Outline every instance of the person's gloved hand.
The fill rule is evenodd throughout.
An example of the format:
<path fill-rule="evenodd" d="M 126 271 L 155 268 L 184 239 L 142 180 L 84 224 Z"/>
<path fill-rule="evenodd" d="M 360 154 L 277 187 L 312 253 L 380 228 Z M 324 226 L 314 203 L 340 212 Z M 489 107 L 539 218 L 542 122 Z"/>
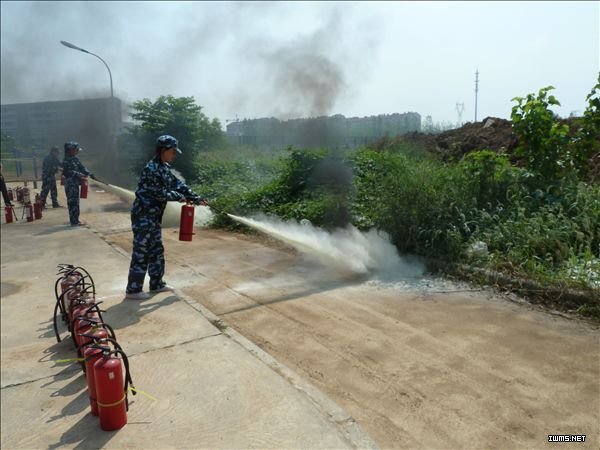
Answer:
<path fill-rule="evenodd" d="M 170 197 L 171 197 L 173 201 L 184 202 L 185 202 L 186 199 L 184 195 L 179 192 L 175 191 L 171 191 L 170 193 Z"/>
<path fill-rule="evenodd" d="M 208 202 L 199 196 L 197 195 L 193 195 L 195 196 L 189 196 L 187 200 L 197 205 L 207 206 L 208 204 Z"/>

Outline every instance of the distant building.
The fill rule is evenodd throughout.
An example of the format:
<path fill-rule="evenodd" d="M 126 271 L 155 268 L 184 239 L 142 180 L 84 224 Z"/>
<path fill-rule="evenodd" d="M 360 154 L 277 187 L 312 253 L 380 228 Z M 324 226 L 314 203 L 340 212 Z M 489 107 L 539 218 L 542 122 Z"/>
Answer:
<path fill-rule="evenodd" d="M 13 157 L 32 157 L 32 148 L 38 157 L 46 154 L 51 146 L 57 145 L 62 150 L 64 142 L 71 140 L 79 142 L 84 149 L 82 159 L 87 166 L 94 168 L 103 168 L 107 170 L 113 165 L 116 154 L 116 137 L 123 132 L 123 105 L 118 97 L 14 104 L 1 105 L 0 130 L 14 139 L 16 146 Z"/>
<path fill-rule="evenodd" d="M 347 118 L 343 115 L 325 116 L 313 118 L 306 118 L 281 121 L 275 118 L 246 119 L 228 123 L 226 134 L 230 142 L 262 149 L 279 148 L 289 146 L 304 148 L 325 147 L 352 148 L 370 143 L 386 135 L 392 136 L 421 130 L 421 116 L 417 113 L 410 112 L 401 114 L 397 113 L 365 117 L 357 117 Z"/>

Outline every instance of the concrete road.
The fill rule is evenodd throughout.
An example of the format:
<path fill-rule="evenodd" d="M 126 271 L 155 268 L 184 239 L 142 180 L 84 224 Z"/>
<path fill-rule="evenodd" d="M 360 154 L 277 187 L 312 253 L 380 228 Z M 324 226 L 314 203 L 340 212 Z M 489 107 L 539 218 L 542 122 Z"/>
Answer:
<path fill-rule="evenodd" d="M 600 448 L 600 336 L 597 326 L 562 317 L 517 301 L 439 280 L 367 280 L 331 270 L 273 241 L 257 236 L 235 235 L 220 231 L 198 229 L 192 243 L 177 242 L 177 230 L 165 231 L 169 280 L 228 324 L 309 381 L 348 411 L 382 448 L 438 449 L 551 448 L 557 444 L 548 442 L 548 435 L 586 435 L 586 442 L 559 445 L 569 448 Z M 89 219 L 109 243 L 130 252 L 130 233 L 117 227 L 117 217 L 103 213 L 92 214 Z"/>
<path fill-rule="evenodd" d="M 347 413 L 320 391 L 233 330 L 223 324 L 194 298 L 179 290 L 158 294 L 146 301 L 123 300 L 130 254 L 109 242 L 112 233 L 128 234 L 128 212 L 116 198 L 92 188 L 90 198 L 82 201 L 82 220 L 90 223 L 89 227 L 75 228 L 69 227 L 66 208 L 46 210 L 40 221 L 1 224 L 1 449 L 81 448 L 137 449 L 198 448 L 377 448 L 375 444 Z M 62 342 L 56 341 L 52 327 L 56 267 L 60 262 L 84 266 L 94 277 L 98 298 L 103 301 L 104 318 L 116 331 L 118 340 L 128 355 L 135 387 L 153 396 L 156 401 L 142 395 L 131 396 L 127 425 L 118 432 L 100 431 L 98 419 L 90 414 L 85 379 L 77 363 L 63 363 L 59 360 L 75 357 L 75 351 L 64 325 L 60 326 Z M 95 221 L 91 211 L 101 211 L 102 220 Z M 60 202 L 66 204 L 62 191 Z"/>

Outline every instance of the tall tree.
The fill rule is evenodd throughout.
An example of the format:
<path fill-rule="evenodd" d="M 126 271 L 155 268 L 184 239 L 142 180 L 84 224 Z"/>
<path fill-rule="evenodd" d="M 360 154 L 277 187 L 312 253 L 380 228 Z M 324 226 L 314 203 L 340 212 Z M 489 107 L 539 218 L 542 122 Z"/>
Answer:
<path fill-rule="evenodd" d="M 197 171 L 195 170 L 194 165 L 198 152 L 215 149 L 222 143 L 224 138 L 221 125 L 218 119 L 209 119 L 202 111 L 202 107 L 196 104 L 193 97 L 183 97 L 177 98 L 170 95 L 161 96 L 154 102 L 149 99 L 144 99 L 133 103 L 131 108 L 135 111 L 130 115 L 138 124 L 128 128 L 129 134 L 120 138 L 120 143 L 130 148 L 134 147 L 143 148 L 143 159 L 146 160 L 153 154 L 156 140 L 161 135 L 168 134 L 177 138 L 183 153 L 177 157 L 174 166 L 189 181 L 195 180 Z"/>

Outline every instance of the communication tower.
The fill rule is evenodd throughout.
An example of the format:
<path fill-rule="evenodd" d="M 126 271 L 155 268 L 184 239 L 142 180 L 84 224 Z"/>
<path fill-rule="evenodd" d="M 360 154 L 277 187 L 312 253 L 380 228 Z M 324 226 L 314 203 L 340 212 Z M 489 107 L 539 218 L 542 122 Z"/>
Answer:
<path fill-rule="evenodd" d="M 477 122 L 477 112 L 478 94 L 479 74 L 478 69 L 476 69 L 476 74 L 475 72 L 476 77 L 475 82 L 475 122 Z"/>
<path fill-rule="evenodd" d="M 464 111 L 464 103 L 461 103 L 457 102 L 456 104 L 457 118 L 457 122 L 456 127 L 458 128 L 462 126 L 463 124 L 462 119 L 462 115 Z"/>

